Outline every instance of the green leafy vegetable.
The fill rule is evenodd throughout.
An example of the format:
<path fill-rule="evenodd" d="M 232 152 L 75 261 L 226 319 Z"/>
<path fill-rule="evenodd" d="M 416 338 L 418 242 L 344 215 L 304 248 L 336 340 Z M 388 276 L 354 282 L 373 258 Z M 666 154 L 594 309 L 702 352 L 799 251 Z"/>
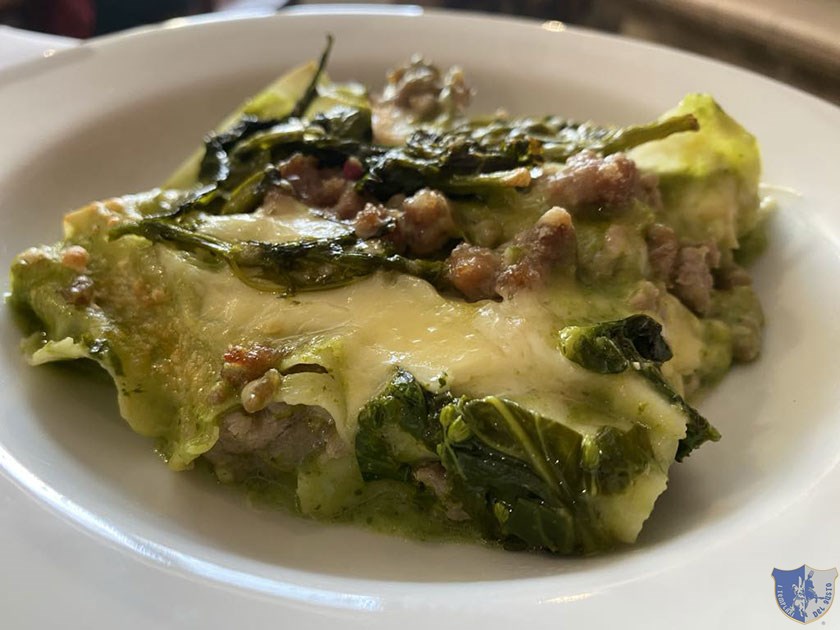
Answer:
<path fill-rule="evenodd" d="M 503 538 L 511 538 L 532 547 L 563 553 L 589 553 L 609 547 L 615 543 L 594 512 L 590 499 L 601 494 L 619 493 L 626 489 L 635 477 L 647 471 L 653 459 L 647 430 L 638 425 L 625 433 L 611 427 L 603 428 L 593 436 L 585 436 L 557 421 L 533 413 L 511 401 L 496 397 L 462 399 L 443 408 L 440 421 L 446 427 L 444 441 L 439 450 L 444 467 L 458 479 L 457 490 L 464 495 L 464 506 L 471 514 Z"/>
<path fill-rule="evenodd" d="M 658 392 L 672 404 L 679 408 L 687 417 L 687 434 L 679 443 L 676 458 L 679 462 L 705 442 L 720 440 L 720 434 L 711 424 L 682 398 L 665 380 L 660 369 L 661 363 L 671 358 L 671 351 L 661 334 L 661 325 L 650 317 L 643 315 L 635 315 L 622 320 L 605 322 L 589 326 L 568 326 L 560 331 L 560 349 L 566 357 L 591 371 L 602 374 L 616 374 L 631 368 L 652 383 Z"/>
<path fill-rule="evenodd" d="M 366 162 L 366 174 L 358 186 L 380 198 L 387 198 L 397 192 L 413 192 L 425 185 L 448 192 L 465 192 L 451 189 L 454 182 L 456 189 L 459 177 L 484 175 L 483 186 L 518 186 L 513 182 L 506 182 L 504 178 L 510 170 L 540 162 L 539 144 L 526 138 L 504 139 L 492 143 L 482 142 L 472 137 L 467 133 L 418 130 L 409 137 L 403 147 L 391 148 L 371 155 Z M 531 182 L 529 177 L 519 188 Z"/>
<path fill-rule="evenodd" d="M 152 218 L 121 226 L 112 231 L 111 239 L 134 234 L 155 242 L 170 243 L 184 249 L 209 253 L 227 263 L 235 274 L 244 282 L 260 290 L 277 291 L 287 295 L 300 291 L 324 290 L 344 285 L 380 270 L 396 271 L 421 278 L 444 290 L 447 286 L 443 261 L 410 258 L 387 252 L 350 235 L 329 239 L 312 239 L 280 243 L 257 241 L 227 241 L 188 228 L 165 218 Z"/>
<path fill-rule="evenodd" d="M 410 478 L 411 464 L 436 459 L 435 449 L 441 438 L 442 432 L 436 417 L 437 405 L 434 397 L 419 384 L 411 373 L 399 369 L 393 378 L 380 394 L 366 404 L 359 415 L 359 426 L 355 443 L 356 455 L 363 478 L 367 481 L 378 479 L 393 479 L 407 482 Z"/>
<path fill-rule="evenodd" d="M 297 152 L 317 157 L 322 166 L 339 165 L 351 157 L 360 161 L 364 175 L 357 184 L 358 190 L 384 201 L 398 193 L 411 194 L 426 186 L 457 196 L 481 195 L 495 189 L 521 189 L 529 186 L 531 179 L 528 168 L 548 160 L 563 161 L 581 150 L 589 149 L 606 154 L 624 150 L 680 132 L 697 130 L 697 121 L 690 113 L 645 125 L 622 128 L 599 127 L 590 123 L 578 124 L 551 117 L 540 120 L 527 119 L 508 121 L 462 122 L 451 129 L 418 128 L 401 147 L 380 146 L 372 142 L 371 113 L 368 108 L 340 105 L 306 120 L 305 113 L 318 93 L 318 85 L 328 59 L 333 40 L 330 36 L 315 72 L 303 93 L 289 113 L 281 118 L 260 118 L 246 115 L 224 132 L 211 134 L 207 139 L 199 170 L 199 181 L 204 184 L 172 214 L 176 217 L 195 210 L 219 213 L 253 211 L 262 198 L 257 195 L 247 194 L 248 203 L 229 202 L 245 183 L 252 184 L 256 172 Z"/>
<path fill-rule="evenodd" d="M 508 120 L 475 120 L 461 125 L 454 130 L 454 134 L 465 135 L 484 146 L 493 146 L 516 143 L 526 140 L 540 148 L 532 154 L 542 160 L 562 162 L 582 150 L 589 149 L 606 155 L 628 149 L 682 132 L 699 130 L 697 118 L 689 114 L 682 114 L 644 125 L 623 128 L 603 127 L 589 122 L 577 123 L 553 116 L 540 119 L 528 118 Z"/>
<path fill-rule="evenodd" d="M 333 43 L 332 35 L 328 35 L 327 44 L 320 58 L 317 68 L 305 90 L 294 106 L 289 114 L 279 119 L 260 119 L 254 116 L 243 116 L 238 123 L 224 133 L 212 134 L 205 140 L 205 153 L 200 165 L 199 180 L 203 182 L 221 182 L 227 179 L 231 172 L 230 149 L 257 133 L 275 126 L 289 119 L 300 119 L 317 95 L 317 87 L 326 66 Z"/>
<path fill-rule="evenodd" d="M 289 115 L 292 118 L 299 118 L 303 116 L 317 95 L 317 89 L 318 83 L 326 67 L 334 41 L 332 35 L 328 34 L 326 46 L 320 57 L 316 71 L 303 94 L 294 107 Z"/>
<path fill-rule="evenodd" d="M 463 508 L 488 539 L 503 540 L 510 546 L 545 549 L 561 553 L 589 553 L 611 547 L 616 540 L 600 521 L 590 501 L 596 497 L 624 492 L 636 477 L 648 471 L 654 458 L 646 428 L 636 425 L 626 432 L 606 425 L 592 435 L 584 435 L 558 421 L 542 417 L 513 402 L 497 397 L 452 399 L 449 395 L 433 395 L 422 387 L 410 373 L 399 369 L 386 387 L 361 410 L 355 449 L 364 480 L 388 479 L 413 484 L 412 469 L 438 460 L 445 470 L 452 489 L 446 500 Z"/>
<path fill-rule="evenodd" d="M 413 192 L 423 186 L 430 186 L 452 194 L 476 193 L 488 188 L 508 187 L 523 188 L 530 184 L 530 177 L 510 178 L 510 170 L 537 165 L 547 161 L 562 161 L 587 148 L 607 155 L 683 131 L 697 131 L 697 120 L 689 114 L 646 125 L 623 128 L 604 128 L 587 123 L 578 125 L 551 118 L 538 122 L 531 120 L 503 122 L 496 121 L 480 126 L 468 123 L 447 131 L 418 130 L 408 138 L 404 147 L 392 148 L 384 152 L 371 151 L 366 164 L 366 174 L 358 186 L 384 200 L 397 192 Z"/>

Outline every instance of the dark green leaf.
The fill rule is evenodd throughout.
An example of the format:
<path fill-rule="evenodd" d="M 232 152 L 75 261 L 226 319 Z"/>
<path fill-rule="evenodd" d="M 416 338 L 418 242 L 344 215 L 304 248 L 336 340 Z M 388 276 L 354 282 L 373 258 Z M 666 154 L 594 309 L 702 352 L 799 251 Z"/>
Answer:
<path fill-rule="evenodd" d="M 355 450 L 362 476 L 366 481 L 385 478 L 406 481 L 410 480 L 411 464 L 435 459 L 435 448 L 441 439 L 441 430 L 437 418 L 434 397 L 422 387 L 411 374 L 399 369 L 385 389 L 367 403 L 360 413 L 358 421 L 359 425 L 355 443 Z M 394 444 L 399 440 L 402 444 Z"/>
<path fill-rule="evenodd" d="M 671 351 L 661 334 L 661 325 L 650 317 L 643 315 L 635 315 L 622 320 L 605 322 L 588 326 L 569 326 L 560 331 L 560 349 L 566 357 L 587 369 L 602 374 L 620 373 L 631 367 L 650 382 L 657 392 L 678 408 L 686 417 L 686 436 L 680 441 L 675 458 L 680 462 L 693 450 L 707 441 L 716 441 L 720 439 L 720 433 L 669 385 L 661 373 L 660 364 L 672 357 Z"/>
<path fill-rule="evenodd" d="M 327 34 L 327 44 L 320 57 L 316 71 L 303 94 L 294 107 L 289 115 L 292 118 L 301 118 L 314 100 L 318 94 L 317 90 L 318 84 L 322 76 L 328 62 L 330 53 L 334 42 L 332 34 Z"/>
<path fill-rule="evenodd" d="M 420 130 L 411 135 L 404 146 L 370 154 L 366 161 L 366 175 L 359 183 L 359 188 L 384 200 L 397 193 L 410 194 L 423 187 L 430 187 L 454 194 L 465 194 L 489 188 L 510 188 L 526 186 L 530 181 L 530 176 L 522 184 L 522 178 L 511 177 L 511 170 L 539 162 L 538 146 L 526 139 L 506 140 L 496 144 L 483 144 L 462 132 L 435 132 Z"/>
<path fill-rule="evenodd" d="M 647 472 L 654 458 L 646 429 L 637 425 L 627 433 L 607 426 L 593 436 L 584 436 L 561 423 L 533 413 L 511 401 L 495 397 L 461 399 L 441 409 L 440 420 L 444 429 L 443 442 L 438 448 L 442 464 L 455 481 L 455 495 L 470 514 L 491 536 L 517 539 L 529 546 L 564 553 L 587 553 L 607 548 L 613 544 L 610 533 L 603 529 L 591 507 L 590 497 L 621 492 L 638 476 Z"/>
<path fill-rule="evenodd" d="M 228 191 L 234 188 L 251 175 L 256 162 L 247 163 L 245 172 L 236 172 L 242 170 L 242 164 L 235 164 L 231 154 L 234 148 L 255 135 L 280 125 L 290 119 L 300 119 L 317 96 L 317 85 L 324 71 L 333 43 L 332 35 L 327 35 L 327 44 L 320 58 L 317 69 L 306 89 L 289 114 L 279 119 L 262 119 L 252 116 L 244 116 L 228 130 L 218 133 L 211 133 L 205 140 L 205 151 L 199 166 L 198 180 L 208 188 L 202 191 L 203 201 L 213 200 L 218 196 L 223 196 L 215 189 L 226 182 Z M 181 215 L 197 209 L 206 209 L 207 203 L 197 204 L 195 199 L 177 210 L 175 215 Z M 262 161 L 255 165 L 259 168 L 265 165 Z"/>
<path fill-rule="evenodd" d="M 502 526 L 502 531 L 523 541 L 529 547 L 535 549 L 546 549 L 555 553 L 568 554 L 574 553 L 578 544 L 577 537 L 578 527 L 572 514 L 569 510 L 563 507 L 553 507 L 536 501 L 518 498 L 515 503 L 510 509 Z"/>
<path fill-rule="evenodd" d="M 602 427 L 594 437 L 585 437 L 582 442 L 580 464 L 585 480 L 585 484 L 590 495 L 619 493 L 626 489 L 634 478 L 648 471 L 654 458 L 647 430 L 636 424 L 631 430 L 624 432 L 610 426 Z"/>
<path fill-rule="evenodd" d="M 301 291 L 323 290 L 342 286 L 381 270 L 394 271 L 421 278 L 441 289 L 447 288 L 443 261 L 409 258 L 378 249 L 375 244 L 362 242 L 352 235 L 328 239 L 312 239 L 280 243 L 257 241 L 225 241 L 178 224 L 166 218 L 153 218 L 122 226 L 112 231 L 111 238 L 117 238 L 130 233 L 157 242 L 168 243 L 180 248 L 192 251 L 205 251 L 227 262 L 238 278 L 257 289 L 291 294 Z"/>
<path fill-rule="evenodd" d="M 371 142 L 372 138 L 371 112 L 366 109 L 361 109 L 344 106 L 339 106 L 317 115 L 313 118 L 312 123 L 322 128 L 326 135 L 361 142 Z"/>
<path fill-rule="evenodd" d="M 251 213 L 263 203 L 266 193 L 272 188 L 287 188 L 287 193 L 291 194 L 291 189 L 287 182 L 283 180 L 278 170 L 274 167 L 269 167 L 263 171 L 254 174 L 232 191 L 217 213 L 221 215 L 242 214 Z"/>

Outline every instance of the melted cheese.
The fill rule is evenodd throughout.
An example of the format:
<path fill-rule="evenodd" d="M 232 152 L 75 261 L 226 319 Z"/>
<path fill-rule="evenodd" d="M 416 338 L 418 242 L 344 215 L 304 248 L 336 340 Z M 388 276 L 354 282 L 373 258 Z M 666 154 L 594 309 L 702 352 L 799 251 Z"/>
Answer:
<path fill-rule="evenodd" d="M 381 272 L 334 290 L 301 293 L 290 298 L 254 289 L 242 283 L 226 269 L 207 269 L 190 263 L 188 254 L 159 245 L 159 258 L 168 276 L 197 294 L 196 313 L 184 313 L 191 326 L 199 326 L 201 338 L 212 340 L 220 357 L 229 345 L 293 338 L 321 338 L 337 346 L 336 365 L 326 365 L 340 385 L 344 405 L 337 403 L 332 391 L 324 393 L 342 438 L 351 446 L 355 437 L 357 413 L 386 383 L 397 366 L 409 371 L 428 387 L 435 390 L 443 379 L 454 394 L 478 397 L 492 394 L 510 398 L 549 418 L 559 418 L 585 433 L 611 422 L 625 428 L 630 418 L 643 423 L 654 431 L 654 444 L 661 461 L 668 462 L 685 430 L 683 418 L 632 373 L 599 378 L 570 361 L 557 349 L 555 334 L 563 322 L 547 300 L 525 292 L 507 301 L 470 303 L 443 297 L 428 282 L 409 276 Z M 344 229 L 342 225 L 314 217 L 301 206 L 279 216 L 213 217 L 207 224 L 216 236 L 227 239 L 247 237 L 281 241 L 312 237 Z M 569 404 L 587 399 L 610 400 L 616 418 L 575 418 L 569 412 Z"/>
<path fill-rule="evenodd" d="M 317 217 L 307 207 L 290 197 L 277 195 L 272 197 L 270 209 L 263 208 L 252 214 L 243 214 L 224 216 L 203 216 L 200 228 L 202 232 L 227 240 L 251 240 L 269 242 L 284 242 L 307 238 L 334 238 L 353 233 L 352 229 L 343 224 Z"/>

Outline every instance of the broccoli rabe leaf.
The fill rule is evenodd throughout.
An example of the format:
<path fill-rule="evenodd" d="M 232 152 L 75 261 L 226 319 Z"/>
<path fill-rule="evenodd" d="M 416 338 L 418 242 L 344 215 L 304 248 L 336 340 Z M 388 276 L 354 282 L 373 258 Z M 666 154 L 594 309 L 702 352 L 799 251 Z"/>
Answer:
<path fill-rule="evenodd" d="M 260 290 L 274 291 L 289 295 L 302 291 L 324 290 L 345 285 L 381 270 L 395 271 L 424 279 L 441 290 L 447 286 L 443 261 L 406 257 L 386 251 L 374 243 L 366 243 L 351 235 L 333 238 L 309 239 L 281 243 L 258 241 L 226 241 L 184 226 L 167 218 L 150 218 L 117 227 L 111 233 L 111 239 L 129 235 L 141 236 L 153 242 L 167 243 L 189 251 L 205 252 L 227 263 L 235 275 L 246 284 Z"/>
<path fill-rule="evenodd" d="M 617 541 L 607 526 L 600 521 L 592 503 L 598 496 L 621 494 L 656 462 L 647 429 L 637 424 L 625 432 L 608 425 L 591 434 L 583 434 L 554 419 L 545 418 L 511 401 L 497 397 L 453 399 L 450 394 L 433 394 L 421 385 L 409 372 L 399 369 L 385 388 L 361 410 L 355 448 L 359 467 L 366 482 L 387 479 L 418 485 L 411 475 L 414 468 L 439 461 L 446 473 L 449 496 L 440 499 L 465 511 L 487 539 L 500 541 L 513 548 L 547 549 L 559 553 L 590 553 L 612 547 Z"/>
<path fill-rule="evenodd" d="M 201 172 L 210 174 L 201 181 L 215 181 L 223 191 L 242 180 L 242 173 L 299 152 L 317 157 L 323 166 L 339 164 L 350 157 L 359 159 L 365 173 L 356 187 L 384 201 L 396 193 L 411 194 L 424 187 L 431 187 L 453 195 L 479 194 L 495 188 L 525 188 L 532 182 L 528 168 L 550 160 L 561 161 L 586 148 L 608 154 L 681 131 L 696 130 L 696 120 L 689 115 L 643 126 L 612 129 L 586 124 L 558 128 L 556 137 L 529 134 L 530 124 L 523 129 L 514 125 L 503 132 L 498 128 L 489 131 L 468 127 L 452 130 L 419 129 L 408 138 L 404 146 L 393 148 L 372 143 L 370 110 L 341 106 L 318 114 L 310 121 L 292 117 L 271 121 L 245 118 L 230 130 L 208 139 Z"/>
<path fill-rule="evenodd" d="M 334 41 L 332 35 L 328 34 L 326 45 L 321 55 L 315 72 L 311 80 L 300 99 L 298 100 L 289 115 L 291 117 L 299 117 L 303 116 L 318 94 L 318 84 L 324 72 L 327 65 Z"/>
<path fill-rule="evenodd" d="M 318 92 L 332 42 L 331 37 L 317 67 L 295 105 L 282 117 L 259 117 L 244 113 L 239 119 L 207 137 L 198 170 L 199 187 L 173 214 L 180 215 L 197 209 L 209 212 L 253 211 L 263 199 L 258 195 L 247 195 L 248 203 L 230 202 L 243 186 L 253 183 L 255 173 L 297 152 L 317 157 L 321 166 L 335 166 L 352 157 L 361 162 L 363 174 L 357 185 L 358 190 L 384 201 L 398 193 L 410 195 L 425 186 L 456 196 L 480 196 L 496 189 L 524 189 L 532 183 L 529 168 L 547 161 L 563 161 L 577 152 L 588 149 L 607 154 L 624 150 L 683 131 L 697 130 L 697 120 L 689 113 L 644 125 L 624 128 L 601 127 L 590 123 L 578 124 L 551 117 L 540 120 L 494 120 L 480 124 L 463 121 L 451 128 L 437 127 L 419 128 L 399 147 L 382 146 L 373 142 L 370 108 L 347 101 L 308 117 L 307 113 Z"/>
<path fill-rule="evenodd" d="M 403 147 L 391 148 L 381 153 L 372 153 L 367 163 L 366 174 L 359 183 L 359 187 L 385 200 L 396 192 L 411 193 L 423 186 L 430 186 L 451 194 L 479 194 L 493 188 L 525 188 L 531 183 L 526 168 L 548 161 L 564 161 L 576 153 L 588 149 L 605 154 L 621 151 L 683 131 L 697 131 L 697 120 L 689 114 L 646 125 L 623 128 L 604 128 L 589 123 L 577 124 L 550 118 L 539 121 L 493 121 L 484 126 L 467 123 L 453 129 L 437 131 L 422 129 L 412 133 Z"/>
<path fill-rule="evenodd" d="M 341 105 L 316 115 L 312 120 L 313 124 L 322 128 L 328 136 L 338 137 L 349 141 L 370 142 L 372 138 L 372 123 L 370 110 L 357 108 Z"/>
<path fill-rule="evenodd" d="M 361 410 L 358 420 L 358 431 L 355 442 L 356 455 L 363 478 L 367 481 L 384 478 L 405 481 L 410 480 L 411 464 L 436 459 L 435 449 L 441 438 L 442 432 L 436 416 L 437 408 L 433 396 L 420 385 L 413 375 L 399 369 L 388 385 Z"/>
<path fill-rule="evenodd" d="M 527 155 L 533 160 L 563 162 L 573 155 L 587 149 L 607 155 L 628 149 L 682 132 L 697 131 L 699 127 L 697 119 L 692 114 L 680 114 L 644 125 L 630 126 L 625 128 L 600 126 L 590 122 L 579 123 L 554 116 L 539 118 L 476 120 L 464 123 L 452 131 L 453 135 L 465 135 L 483 146 L 520 146 L 524 142 L 531 145 L 531 150 Z"/>
<path fill-rule="evenodd" d="M 254 116 L 243 116 L 235 125 L 220 133 L 211 133 L 205 140 L 205 152 L 199 166 L 199 181 L 206 183 L 223 182 L 230 176 L 232 168 L 230 154 L 231 149 L 255 134 L 275 126 L 289 119 L 297 119 L 301 118 L 317 96 L 317 87 L 326 66 L 333 43 L 333 37 L 328 35 L 327 44 L 321 56 L 317 67 L 304 91 L 288 114 L 278 119 L 261 119 Z"/>
<path fill-rule="evenodd" d="M 710 423 L 683 399 L 663 377 L 660 367 L 661 363 L 671 358 L 671 351 L 661 334 L 662 326 L 650 317 L 643 315 L 635 315 L 625 319 L 586 326 L 568 326 L 560 331 L 560 349 L 566 357 L 587 369 L 600 374 L 613 374 L 623 372 L 629 368 L 634 370 L 651 383 L 658 393 L 678 408 L 686 417 L 686 435 L 679 443 L 675 459 L 680 461 L 705 442 L 720 440 L 720 434 Z"/>
<path fill-rule="evenodd" d="M 503 139 L 489 143 L 474 139 L 470 134 L 453 131 L 434 131 L 422 129 L 410 135 L 404 146 L 371 153 L 365 161 L 365 174 L 358 184 L 359 188 L 384 200 L 399 192 L 410 194 L 426 185 L 452 194 L 465 194 L 498 187 L 507 188 L 523 188 L 531 182 L 527 170 L 516 170 L 540 162 L 539 144 L 525 138 Z M 512 178 L 511 171 L 525 175 Z"/>
<path fill-rule="evenodd" d="M 582 444 L 580 461 L 587 489 L 591 495 L 621 493 L 632 481 L 635 476 L 647 470 L 651 463 L 652 453 L 648 431 L 639 425 L 635 425 L 630 430 L 623 432 L 613 426 L 603 426 L 596 434 L 594 438 L 584 437 Z"/>
<path fill-rule="evenodd" d="M 593 435 L 584 435 L 555 420 L 538 415 L 509 400 L 491 396 L 480 399 L 461 399 L 443 408 L 440 417 L 444 430 L 444 441 L 438 448 L 444 468 L 456 479 L 456 495 L 470 514 L 498 537 L 513 543 L 565 553 L 589 553 L 612 546 L 611 534 L 598 519 L 590 500 L 598 495 L 621 493 L 637 476 L 647 471 L 654 457 L 646 429 L 638 425 L 626 432 L 606 426 Z"/>
<path fill-rule="evenodd" d="M 566 356 L 591 371 L 606 374 L 623 372 L 634 361 L 644 360 L 656 363 L 661 363 L 673 357 L 671 351 L 661 334 L 661 325 L 652 318 L 642 315 L 635 315 L 622 320 L 601 323 L 591 326 L 572 326 L 564 328 L 560 333 L 561 349 Z"/>

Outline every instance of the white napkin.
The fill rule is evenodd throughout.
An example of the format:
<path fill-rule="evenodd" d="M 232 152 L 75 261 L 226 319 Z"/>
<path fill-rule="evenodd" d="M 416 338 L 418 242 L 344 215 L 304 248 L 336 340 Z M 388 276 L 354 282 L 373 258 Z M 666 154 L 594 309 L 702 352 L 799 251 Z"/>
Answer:
<path fill-rule="evenodd" d="M 78 39 L 43 34 L 2 25 L 0 25 L 0 71 L 23 61 L 43 56 L 48 56 L 59 50 L 79 44 Z"/>

